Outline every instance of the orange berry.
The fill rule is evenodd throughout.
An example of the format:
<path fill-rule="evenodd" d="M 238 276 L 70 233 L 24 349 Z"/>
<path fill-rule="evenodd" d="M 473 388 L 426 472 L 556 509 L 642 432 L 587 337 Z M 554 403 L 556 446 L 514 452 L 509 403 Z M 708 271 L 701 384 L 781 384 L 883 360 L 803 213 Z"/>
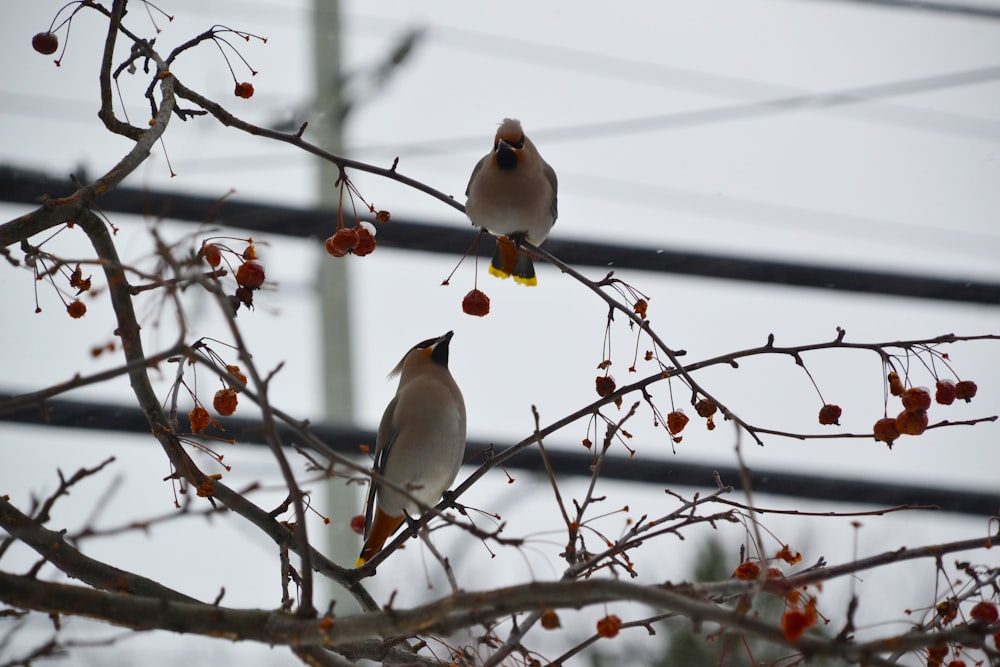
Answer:
<path fill-rule="evenodd" d="M 942 645 L 928 647 L 927 663 L 928 667 L 940 667 L 947 656 L 950 650 L 948 646 Z"/>
<path fill-rule="evenodd" d="M 213 268 L 219 266 L 222 260 L 221 252 L 217 245 L 213 244 L 207 244 L 202 247 L 201 252 L 202 255 L 205 259 Z"/>
<path fill-rule="evenodd" d="M 621 619 L 615 615 L 609 615 L 597 621 L 597 632 L 600 637 L 607 638 L 612 638 L 618 635 L 622 625 Z"/>
<path fill-rule="evenodd" d="M 238 396 L 235 390 L 227 387 L 219 390 L 215 393 L 213 401 L 213 406 L 216 412 L 222 416 L 230 416 L 235 412 L 238 402 Z"/>
<path fill-rule="evenodd" d="M 487 295 L 478 289 L 473 289 L 464 296 L 462 303 L 462 309 L 464 313 L 475 316 L 482 317 L 489 313 L 490 305 L 490 301 Z"/>
<path fill-rule="evenodd" d="M 956 388 L 954 383 L 949 380 L 938 380 L 936 383 L 935 399 L 937 403 L 944 405 L 951 405 L 956 397 Z"/>
<path fill-rule="evenodd" d="M 888 375 L 890 393 L 895 396 L 903 395 L 904 389 L 903 385 L 898 375 L 895 371 L 891 371 Z"/>
<path fill-rule="evenodd" d="M 75 319 L 83 318 L 87 310 L 86 305 L 82 302 L 78 300 L 75 300 L 67 305 L 67 311 L 70 316 Z"/>
<path fill-rule="evenodd" d="M 717 410 L 717 406 L 710 399 L 701 399 L 696 403 L 695 408 L 698 415 L 705 418 L 709 418 L 715 414 Z"/>
<path fill-rule="evenodd" d="M 58 38 L 54 33 L 48 32 L 41 32 L 34 35 L 32 39 L 32 48 L 43 55 L 52 55 L 58 48 Z"/>
<path fill-rule="evenodd" d="M 648 302 L 644 299 L 638 299 L 633 306 L 634 312 L 645 320 L 648 308 Z"/>
<path fill-rule="evenodd" d="M 1000 617 L 996 605 L 991 602 L 985 601 L 980 601 L 970 610 L 969 615 L 973 620 L 989 624 L 996 623 Z"/>
<path fill-rule="evenodd" d="M 358 240 L 357 244 L 352 251 L 355 256 L 361 257 L 370 254 L 376 247 L 376 241 L 374 235 L 367 229 L 363 227 L 357 227 Z"/>
<path fill-rule="evenodd" d="M 391 213 L 387 210 L 379 210 L 375 215 L 375 220 L 381 223 L 385 223 L 389 222 L 391 217 Z"/>
<path fill-rule="evenodd" d="M 804 611 L 793 609 L 785 612 L 781 620 L 782 628 L 784 636 L 788 641 L 793 642 L 797 641 L 805 631 L 815 622 L 814 617 L 811 623 L 809 615 Z"/>
<path fill-rule="evenodd" d="M 825 404 L 819 412 L 819 423 L 822 425 L 839 425 L 839 419 L 842 413 L 842 409 L 838 406 L 834 404 Z"/>
<path fill-rule="evenodd" d="M 203 407 L 199 405 L 193 408 L 188 414 L 191 433 L 201 433 L 211 422 L 211 418 L 207 410 Z"/>
<path fill-rule="evenodd" d="M 904 410 L 895 418 L 895 425 L 896 429 L 900 434 L 913 435 L 921 435 L 926 429 L 928 425 L 928 419 L 927 412 L 923 410 L 912 412 Z"/>
<path fill-rule="evenodd" d="M 684 429 L 689 420 L 689 419 L 682 411 L 676 410 L 669 413 L 666 420 L 668 430 L 671 435 L 676 435 Z"/>
<path fill-rule="evenodd" d="M 247 382 L 247 376 L 241 372 L 239 366 L 233 365 L 227 365 L 226 369 L 230 374 L 234 376 L 245 386 Z"/>
<path fill-rule="evenodd" d="M 923 387 L 911 387 L 904 392 L 902 396 L 902 404 L 906 412 L 914 413 L 913 412 L 925 411 L 931 406 L 931 396 L 929 391 Z"/>
<path fill-rule="evenodd" d="M 595 387 L 599 396 L 604 397 L 610 396 L 615 390 L 616 385 L 614 379 L 610 376 L 604 375 L 606 376 L 597 376 L 595 380 Z"/>
<path fill-rule="evenodd" d="M 761 569 L 759 565 L 755 562 L 750 561 L 746 561 L 738 565 L 732 576 L 735 578 L 746 581 L 754 580 L 759 576 Z"/>
<path fill-rule="evenodd" d="M 325 243 L 326 248 L 328 253 L 336 257 L 342 257 L 355 248 L 359 242 L 359 236 L 357 230 L 353 228 L 343 228 L 336 231 L 334 235 L 328 238 Z"/>
<path fill-rule="evenodd" d="M 236 272 L 236 280 L 239 285 L 249 290 L 254 290 L 260 288 L 265 279 L 265 274 L 263 266 L 257 262 L 252 260 L 242 263 Z"/>
<path fill-rule="evenodd" d="M 551 609 L 546 609 L 540 617 L 540 622 L 543 628 L 547 630 L 555 629 L 561 627 L 560 619 L 555 611 Z"/>
<path fill-rule="evenodd" d="M 887 417 L 881 419 L 876 422 L 873 429 L 875 440 L 885 442 L 891 447 L 892 443 L 899 437 L 900 433 L 896 426 L 896 419 Z"/>
<path fill-rule="evenodd" d="M 236 84 L 234 94 L 238 97 L 245 99 L 248 99 L 254 95 L 254 88 L 252 84 L 248 82 L 241 82 Z"/>
<path fill-rule="evenodd" d="M 364 515 L 356 515 L 351 518 L 350 523 L 350 528 L 356 533 L 360 535 L 364 534 L 366 520 Z"/>
<path fill-rule="evenodd" d="M 955 394 L 956 398 L 965 400 L 966 402 L 970 402 L 972 398 L 976 395 L 978 389 L 976 383 L 968 380 L 958 382 L 955 386 Z"/>

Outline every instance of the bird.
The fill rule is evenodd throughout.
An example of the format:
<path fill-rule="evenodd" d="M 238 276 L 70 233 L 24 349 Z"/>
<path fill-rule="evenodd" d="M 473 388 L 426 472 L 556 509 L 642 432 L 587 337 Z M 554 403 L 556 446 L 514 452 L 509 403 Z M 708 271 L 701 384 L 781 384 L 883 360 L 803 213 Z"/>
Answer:
<path fill-rule="evenodd" d="M 419 515 L 425 507 L 435 505 L 455 480 L 463 461 L 466 439 L 466 411 L 463 396 L 448 367 L 449 347 L 454 332 L 450 331 L 443 335 L 422 341 L 411 348 L 388 376 L 399 376 L 398 389 L 382 415 L 376 438 L 373 472 L 396 487 L 381 483 L 375 477 L 370 484 L 366 503 L 364 545 L 355 566 L 359 569 L 379 551 L 385 542 L 402 524 L 406 515 Z"/>
<path fill-rule="evenodd" d="M 537 246 L 546 239 L 557 218 L 557 178 L 554 170 L 541 156 L 533 143 L 524 133 L 519 120 L 505 118 L 497 130 L 492 151 L 479 160 L 472 172 L 467 188 L 465 210 L 472 223 L 497 237 L 497 246 L 488 272 L 498 277 L 506 278 L 512 275 L 517 283 L 532 286 L 538 284 L 531 256 L 520 251 L 520 244 L 526 241 Z"/>

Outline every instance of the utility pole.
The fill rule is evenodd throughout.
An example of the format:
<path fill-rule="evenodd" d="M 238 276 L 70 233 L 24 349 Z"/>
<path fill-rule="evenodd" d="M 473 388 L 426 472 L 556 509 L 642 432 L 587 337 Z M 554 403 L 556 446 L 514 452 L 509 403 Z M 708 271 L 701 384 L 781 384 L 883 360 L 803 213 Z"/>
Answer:
<path fill-rule="evenodd" d="M 326 418 L 333 424 L 353 425 L 354 417 L 353 387 L 354 379 L 352 344 L 350 333 L 350 306 L 347 261 L 331 258 L 320 245 L 319 268 L 323 383 Z M 309 130 L 319 145 L 335 154 L 343 150 L 342 119 L 341 33 L 338 0 L 313 0 L 314 82 L 314 106 Z M 339 565 L 352 567 L 360 548 L 359 542 L 349 525 L 350 517 L 362 511 L 357 486 L 348 486 L 343 480 L 335 479 L 326 483 L 329 502 L 327 510 L 332 522 L 326 529 L 325 551 L 327 556 Z M 339 173 L 336 166 L 324 160 L 319 160 L 317 184 L 320 206 L 336 209 L 339 198 L 336 184 Z M 357 604 L 341 589 L 329 591 L 336 604 L 336 613 L 342 614 L 357 610 Z"/>

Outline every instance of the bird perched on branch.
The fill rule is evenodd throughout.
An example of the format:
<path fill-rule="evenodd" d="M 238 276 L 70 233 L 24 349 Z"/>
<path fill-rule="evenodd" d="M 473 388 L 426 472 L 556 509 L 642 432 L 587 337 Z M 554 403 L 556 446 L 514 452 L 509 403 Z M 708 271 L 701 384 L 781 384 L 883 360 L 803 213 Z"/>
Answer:
<path fill-rule="evenodd" d="M 365 543 L 355 567 L 361 567 L 381 549 L 387 538 L 397 530 L 407 515 L 419 515 L 425 507 L 435 505 L 454 481 L 463 460 L 466 438 L 466 414 L 463 396 L 448 368 L 449 344 L 454 333 L 450 331 L 445 335 L 420 342 L 409 350 L 389 376 L 400 375 L 396 394 L 387 407 L 381 420 L 376 438 L 374 471 L 377 475 L 370 484 L 365 511 Z M 379 478 L 393 484 L 383 483 Z"/>
<path fill-rule="evenodd" d="M 497 237 L 497 247 L 489 270 L 491 274 L 503 278 L 513 275 L 515 282 L 534 286 L 537 282 L 531 257 L 518 248 L 525 240 L 536 246 L 540 245 L 547 237 L 557 217 L 557 177 L 552 167 L 545 162 L 532 142 L 524 133 L 518 120 L 507 118 L 501 123 L 495 137 L 493 150 L 479 161 L 473 170 L 467 189 L 466 212 L 473 224 Z"/>

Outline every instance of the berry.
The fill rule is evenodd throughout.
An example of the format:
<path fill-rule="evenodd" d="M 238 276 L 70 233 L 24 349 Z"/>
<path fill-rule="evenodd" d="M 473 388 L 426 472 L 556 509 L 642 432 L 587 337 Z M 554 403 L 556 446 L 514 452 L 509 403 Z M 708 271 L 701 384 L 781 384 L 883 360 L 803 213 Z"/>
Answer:
<path fill-rule="evenodd" d="M 248 82 L 241 82 L 236 84 L 234 94 L 238 97 L 245 99 L 248 99 L 253 96 L 254 92 L 253 85 Z"/>
<path fill-rule="evenodd" d="M 248 384 L 246 375 L 242 373 L 239 367 L 235 365 L 227 365 L 226 370 L 244 385 Z M 234 387 L 234 389 L 239 390 Z"/>
<path fill-rule="evenodd" d="M 898 375 L 894 370 L 888 374 L 888 378 L 890 393 L 895 396 L 899 396 L 903 394 L 904 388 L 902 383 Z"/>
<path fill-rule="evenodd" d="M 236 280 L 239 285 L 249 290 L 254 290 L 260 288 L 265 279 L 265 274 L 263 266 L 255 261 L 245 261 L 238 269 L 236 275 Z"/>
<path fill-rule="evenodd" d="M 682 431 L 690 419 L 682 411 L 676 410 L 669 413 L 666 420 L 667 424 L 667 428 L 671 435 L 676 435 Z"/>
<path fill-rule="evenodd" d="M 996 605 L 991 602 L 985 601 L 980 601 L 969 611 L 969 616 L 975 621 L 991 624 L 996 623 L 1000 617 Z"/>
<path fill-rule="evenodd" d="M 189 412 L 188 416 L 190 425 L 190 429 L 192 433 L 200 433 L 211 423 L 211 419 L 207 410 L 203 407 L 198 405 Z"/>
<path fill-rule="evenodd" d="M 612 638 L 618 635 L 622 625 L 621 619 L 615 615 L 609 615 L 597 621 L 597 634 L 601 637 L 608 638 Z"/>
<path fill-rule="evenodd" d="M 236 289 L 234 296 L 237 304 L 241 303 L 248 308 L 253 308 L 253 293 L 251 289 L 241 286 Z M 237 305 L 234 309 L 234 315 L 238 307 Z"/>
<path fill-rule="evenodd" d="M 926 410 L 922 410 L 911 412 L 904 410 L 895 418 L 895 425 L 896 429 L 900 434 L 913 435 L 921 435 L 926 430 L 928 423 L 928 418 Z"/>
<path fill-rule="evenodd" d="M 540 623 L 544 629 L 549 630 L 555 629 L 561 627 L 560 619 L 555 611 L 547 608 L 540 617 Z"/>
<path fill-rule="evenodd" d="M 755 580 L 759 576 L 761 569 L 758 563 L 751 561 L 745 561 L 738 566 L 732 575 L 734 578 L 746 581 Z"/>
<path fill-rule="evenodd" d="M 76 300 L 67 305 L 67 311 L 70 316 L 75 319 L 83 318 L 87 310 L 86 306 L 83 302 Z"/>
<path fill-rule="evenodd" d="M 217 391 L 214 396 L 213 401 L 213 406 L 216 412 L 222 416 L 230 416 L 235 412 L 238 402 L 238 396 L 236 391 L 231 388 L 225 388 Z"/>
<path fill-rule="evenodd" d="M 222 260 L 220 248 L 214 244 L 207 244 L 202 247 L 201 252 L 202 255 L 209 264 L 213 267 L 218 267 Z"/>
<path fill-rule="evenodd" d="M 935 399 L 937 403 L 944 405 L 951 405 L 956 397 L 956 388 L 954 383 L 949 380 L 937 380 L 936 387 Z"/>
<path fill-rule="evenodd" d="M 336 231 L 334 235 L 328 238 L 324 244 L 328 253 L 336 257 L 342 257 L 359 245 L 359 235 L 357 230 L 353 228 L 343 228 Z"/>
<path fill-rule="evenodd" d="M 32 47 L 38 52 L 44 55 L 52 55 L 58 48 L 59 43 L 57 37 L 54 33 L 48 32 L 40 32 L 33 36 L 32 41 Z"/>
<path fill-rule="evenodd" d="M 485 293 L 477 289 L 473 289 L 464 296 L 462 303 L 462 309 L 464 313 L 475 316 L 482 317 L 489 313 L 490 304 L 490 300 Z"/>
<path fill-rule="evenodd" d="M 595 387 L 599 396 L 606 397 L 612 394 L 615 390 L 616 385 L 614 379 L 610 376 L 604 375 L 606 376 L 597 376 L 595 380 Z"/>
<path fill-rule="evenodd" d="M 955 397 L 970 402 L 972 398 L 976 395 L 978 389 L 976 383 L 968 380 L 958 382 L 955 386 Z"/>
<path fill-rule="evenodd" d="M 356 515 L 351 518 L 350 523 L 350 528 L 356 533 L 360 535 L 364 535 L 365 525 L 365 515 Z"/>
<path fill-rule="evenodd" d="M 875 440 L 885 442 L 891 447 L 892 443 L 899 437 L 900 433 L 896 427 L 896 419 L 887 417 L 881 419 L 876 422 L 873 429 Z"/>
<path fill-rule="evenodd" d="M 842 413 L 842 409 L 838 405 L 832 404 L 826 404 L 820 409 L 818 418 L 821 425 L 839 425 L 839 419 Z"/>
<path fill-rule="evenodd" d="M 368 229 L 359 226 L 357 229 L 358 240 L 357 244 L 352 251 L 355 256 L 361 257 L 370 254 L 376 247 L 376 241 L 374 236 Z"/>
<path fill-rule="evenodd" d="M 710 399 L 701 399 L 696 403 L 695 408 L 696 411 L 699 416 L 706 418 L 713 416 L 717 410 L 717 406 Z"/>
<path fill-rule="evenodd" d="M 906 412 L 918 412 L 927 410 L 931 404 L 931 397 L 930 393 L 926 388 L 920 387 L 911 387 L 904 392 L 901 399 L 904 408 Z"/>

